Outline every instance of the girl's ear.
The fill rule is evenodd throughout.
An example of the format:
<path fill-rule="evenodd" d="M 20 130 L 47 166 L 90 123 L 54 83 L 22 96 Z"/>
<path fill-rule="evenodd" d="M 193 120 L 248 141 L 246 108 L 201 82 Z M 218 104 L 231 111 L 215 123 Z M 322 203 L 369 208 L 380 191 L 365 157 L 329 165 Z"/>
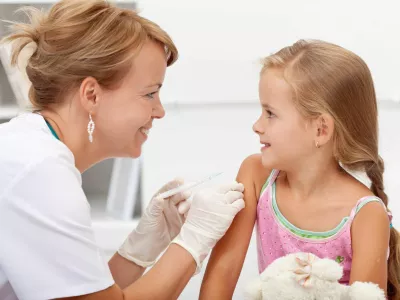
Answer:
<path fill-rule="evenodd" d="M 328 114 L 321 114 L 320 116 L 316 118 L 314 122 L 315 132 L 315 143 L 318 148 L 323 146 L 329 142 L 332 138 L 334 131 L 334 122 L 333 117 Z"/>

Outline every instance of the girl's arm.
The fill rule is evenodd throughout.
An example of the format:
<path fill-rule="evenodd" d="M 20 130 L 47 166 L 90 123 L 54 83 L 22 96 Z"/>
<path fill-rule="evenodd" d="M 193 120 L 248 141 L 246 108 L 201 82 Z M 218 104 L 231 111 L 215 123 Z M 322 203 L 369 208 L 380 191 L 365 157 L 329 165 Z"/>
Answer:
<path fill-rule="evenodd" d="M 251 237 L 256 218 L 256 212 L 258 195 L 261 188 L 258 183 L 257 177 L 260 178 L 260 170 L 262 173 L 261 163 L 261 159 L 259 155 L 253 155 L 244 160 L 237 175 L 237 181 L 244 184 L 245 188 L 244 195 L 246 206 L 235 218 L 230 228 L 222 239 L 217 244 L 213 250 L 207 266 L 206 272 L 202 284 L 199 299 L 219 299 L 217 300 L 231 299 L 241 271 L 247 251 Z"/>
<path fill-rule="evenodd" d="M 350 280 L 350 284 L 356 281 L 371 282 L 378 284 L 386 293 L 387 289 L 387 271 L 388 267 L 387 258 L 388 253 L 390 232 L 389 227 L 389 219 L 387 213 L 380 202 L 372 202 L 365 205 L 356 216 L 352 225 L 351 233 L 352 241 L 353 256 Z"/>

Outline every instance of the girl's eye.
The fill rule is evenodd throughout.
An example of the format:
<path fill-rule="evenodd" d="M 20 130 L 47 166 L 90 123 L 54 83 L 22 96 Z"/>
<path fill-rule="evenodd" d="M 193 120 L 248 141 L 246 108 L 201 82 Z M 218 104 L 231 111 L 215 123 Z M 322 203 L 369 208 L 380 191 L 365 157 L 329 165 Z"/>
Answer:
<path fill-rule="evenodd" d="M 268 119 L 269 118 L 271 118 L 275 116 L 271 111 L 266 109 L 265 111 L 266 111 Z"/>

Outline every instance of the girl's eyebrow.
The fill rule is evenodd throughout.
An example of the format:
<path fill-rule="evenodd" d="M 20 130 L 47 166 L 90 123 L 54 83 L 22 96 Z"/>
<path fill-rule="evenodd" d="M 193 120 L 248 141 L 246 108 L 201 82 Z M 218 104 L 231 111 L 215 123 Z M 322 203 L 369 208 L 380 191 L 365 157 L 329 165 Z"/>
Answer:
<path fill-rule="evenodd" d="M 265 108 L 269 109 L 276 110 L 276 109 L 267 103 L 262 103 L 262 107 Z"/>

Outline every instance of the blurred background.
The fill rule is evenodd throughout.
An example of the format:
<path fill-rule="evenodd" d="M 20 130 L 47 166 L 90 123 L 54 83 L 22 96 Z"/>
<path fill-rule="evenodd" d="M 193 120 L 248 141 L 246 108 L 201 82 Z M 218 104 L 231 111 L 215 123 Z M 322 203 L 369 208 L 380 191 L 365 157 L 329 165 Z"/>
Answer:
<path fill-rule="evenodd" d="M 386 163 L 385 184 L 394 218 L 394 227 L 400 227 L 400 74 L 400 19 L 398 15 L 400 4 L 397 0 L 390 1 L 340 0 L 332 1 L 310 0 L 301 1 L 291 0 L 249 0 L 244 2 L 232 0 L 145 0 L 131 1 L 115 1 L 118 5 L 137 10 L 144 16 L 156 22 L 172 36 L 180 52 L 180 60 L 168 70 L 161 97 L 167 113 L 164 119 L 156 121 L 143 150 L 141 159 L 111 159 L 94 167 L 83 174 L 83 186 L 92 207 L 93 222 L 98 242 L 108 258 L 112 255 L 135 225 L 141 212 L 158 188 L 171 179 L 178 176 L 190 181 L 200 179 L 214 172 L 225 172 L 212 183 L 217 183 L 234 179 L 242 160 L 250 154 L 259 152 L 260 145 L 257 137 L 252 131 L 252 126 L 261 111 L 258 102 L 258 78 L 261 58 L 302 38 L 320 39 L 336 43 L 357 53 L 368 63 L 374 78 L 379 102 L 380 140 L 380 152 Z M 18 70 L 9 67 L 9 48 L 0 48 L 0 122 L 5 122 L 26 108 L 28 84 Z M 21 20 L 22 16 L 13 12 L 20 6 L 29 5 L 46 8 L 52 4 L 51 0 L 24 1 L 0 0 L 0 19 Z M 253 240 L 233 299 L 241 299 L 243 285 L 257 275 L 257 262 L 255 244 Z M 199 273 L 191 281 L 179 299 L 197 299 L 203 273 Z M 6 24 L 1 23 L 0 36 L 6 33 Z"/>

